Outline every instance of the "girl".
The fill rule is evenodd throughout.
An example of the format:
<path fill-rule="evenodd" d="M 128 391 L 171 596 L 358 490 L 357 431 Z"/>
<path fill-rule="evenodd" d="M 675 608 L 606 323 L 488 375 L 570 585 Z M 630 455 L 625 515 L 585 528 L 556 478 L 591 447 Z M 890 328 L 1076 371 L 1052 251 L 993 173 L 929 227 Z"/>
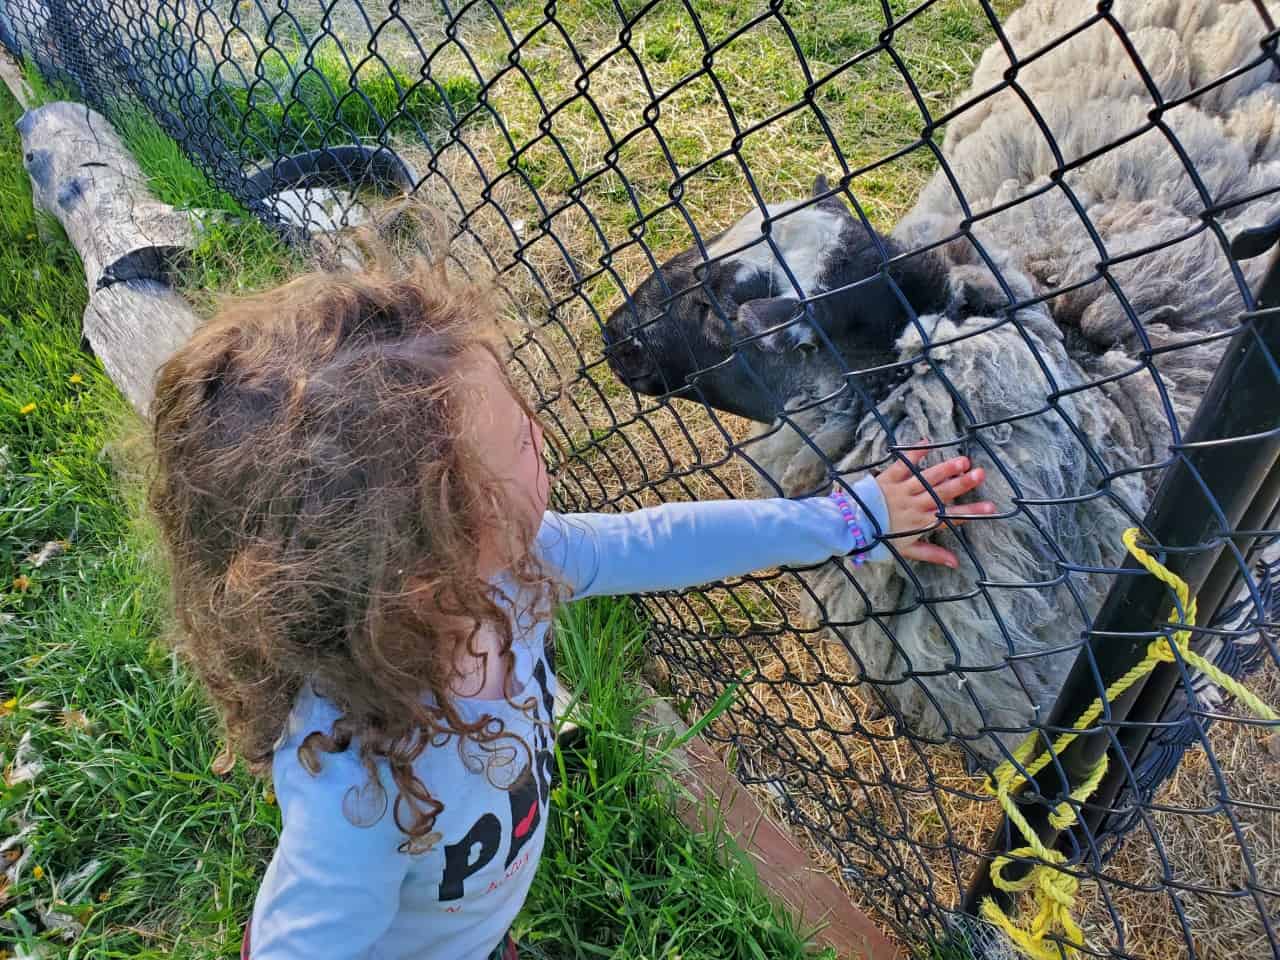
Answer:
<path fill-rule="evenodd" d="M 315 274 L 225 307 L 162 368 L 154 405 L 157 470 L 149 498 L 168 547 L 185 650 L 219 710 L 231 743 L 257 773 L 270 769 L 284 831 L 258 893 L 243 952 L 255 960 L 391 958 L 470 960 L 516 956 L 507 932 L 527 893 L 543 845 L 551 771 L 554 673 L 543 642 L 554 602 L 588 596 L 674 589 L 781 564 L 807 565 L 856 551 L 856 559 L 884 560 L 890 552 L 875 534 L 892 530 L 901 557 L 955 565 L 952 553 L 917 536 L 938 523 L 938 507 L 976 488 L 983 476 L 960 457 L 922 471 L 925 488 L 903 461 L 853 486 L 854 497 L 679 503 L 617 515 L 549 513 L 542 429 L 512 387 L 486 337 L 495 313 L 475 288 L 452 285 L 441 267 L 418 263 L 408 273 Z M 967 516 L 995 512 L 986 502 L 965 505 Z"/>

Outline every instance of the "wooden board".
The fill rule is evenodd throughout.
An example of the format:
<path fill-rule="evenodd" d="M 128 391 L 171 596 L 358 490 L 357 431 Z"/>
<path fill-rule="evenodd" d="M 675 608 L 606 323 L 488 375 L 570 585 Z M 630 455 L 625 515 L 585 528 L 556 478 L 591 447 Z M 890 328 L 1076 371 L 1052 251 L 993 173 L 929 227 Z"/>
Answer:
<path fill-rule="evenodd" d="M 850 901 L 846 893 L 801 849 L 789 832 L 770 819 L 748 791 L 729 773 L 708 741 L 695 735 L 675 757 L 682 782 L 695 801 L 684 805 L 679 815 L 692 830 L 704 829 L 705 803 L 712 803 L 724 821 L 726 832 L 751 860 L 763 887 L 794 912 L 804 928 L 820 927 L 814 939 L 836 949 L 841 958 L 864 960 L 906 960 L 908 953 L 890 939 Z M 653 712 L 656 723 L 682 731 L 687 729 L 666 701 L 655 697 Z"/>

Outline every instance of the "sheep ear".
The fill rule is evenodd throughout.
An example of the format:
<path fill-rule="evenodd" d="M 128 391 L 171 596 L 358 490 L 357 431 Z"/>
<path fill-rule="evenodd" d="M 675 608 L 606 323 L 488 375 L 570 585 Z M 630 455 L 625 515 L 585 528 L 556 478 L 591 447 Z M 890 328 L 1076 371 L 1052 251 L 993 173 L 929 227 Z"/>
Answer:
<path fill-rule="evenodd" d="M 740 305 L 738 309 L 737 318 L 743 336 L 765 335 L 754 341 L 761 349 L 780 354 L 788 349 L 813 345 L 813 332 L 809 324 L 805 321 L 801 304 L 794 297 L 774 297 L 749 301 Z"/>
<path fill-rule="evenodd" d="M 829 192 L 830 189 L 825 175 L 819 174 L 815 180 L 811 196 L 816 197 L 821 196 Z"/>

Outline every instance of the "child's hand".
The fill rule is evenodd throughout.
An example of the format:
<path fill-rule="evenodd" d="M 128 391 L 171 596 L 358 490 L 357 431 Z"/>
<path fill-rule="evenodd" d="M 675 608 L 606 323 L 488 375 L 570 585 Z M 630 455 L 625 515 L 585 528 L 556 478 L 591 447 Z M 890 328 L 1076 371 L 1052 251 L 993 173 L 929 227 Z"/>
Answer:
<path fill-rule="evenodd" d="M 924 562 L 940 564 L 955 568 L 958 560 L 953 552 L 935 544 L 921 541 L 920 537 L 940 524 L 937 500 L 948 506 L 959 497 L 971 491 L 983 482 L 986 473 L 980 468 L 970 470 L 970 460 L 965 457 L 957 457 L 920 471 L 932 495 L 902 460 L 898 460 L 876 477 L 888 509 L 891 533 L 910 531 L 910 535 L 894 539 L 894 546 L 902 556 Z M 996 513 L 996 506 L 988 501 L 962 505 L 962 510 L 955 513 L 949 511 L 945 514 L 954 525 L 963 522 L 962 517 L 988 515 Z M 917 466 L 928 450 L 904 451 L 905 458 Z"/>

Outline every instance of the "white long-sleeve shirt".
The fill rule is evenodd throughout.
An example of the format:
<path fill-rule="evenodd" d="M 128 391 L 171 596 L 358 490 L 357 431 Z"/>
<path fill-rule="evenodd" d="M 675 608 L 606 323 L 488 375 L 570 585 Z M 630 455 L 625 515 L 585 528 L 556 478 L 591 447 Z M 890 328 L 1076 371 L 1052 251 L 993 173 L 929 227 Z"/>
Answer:
<path fill-rule="evenodd" d="M 522 748 L 494 758 L 475 744 L 460 745 L 457 737 L 425 749 L 414 770 L 444 807 L 435 822 L 429 851 L 411 854 L 397 850 L 404 838 L 391 816 L 396 789 L 384 762 L 378 766 L 383 791 L 369 788 L 355 741 L 343 754 L 320 754 L 321 769 L 315 776 L 300 765 L 296 749 L 311 731 L 329 732 L 340 714 L 332 703 L 308 688 L 299 696 L 273 760 L 274 789 L 284 818 L 281 837 L 258 894 L 251 923 L 251 960 L 486 960 L 504 936 L 524 902 L 543 849 L 552 768 L 555 673 L 544 646 L 547 623 L 516 618 L 512 701 L 529 701 L 525 710 L 501 700 L 456 699 L 457 710 L 469 721 L 491 714 L 530 747 L 532 764 Z M 546 514 L 535 545 L 548 570 L 567 585 L 574 598 L 678 589 L 774 566 L 813 564 L 854 550 L 853 537 L 833 500 L 816 498 L 680 503 L 620 514 Z M 853 488 L 877 523 L 863 523 L 868 537 L 888 527 L 884 500 L 869 476 Z M 877 543 L 868 559 L 885 559 L 889 550 Z"/>

